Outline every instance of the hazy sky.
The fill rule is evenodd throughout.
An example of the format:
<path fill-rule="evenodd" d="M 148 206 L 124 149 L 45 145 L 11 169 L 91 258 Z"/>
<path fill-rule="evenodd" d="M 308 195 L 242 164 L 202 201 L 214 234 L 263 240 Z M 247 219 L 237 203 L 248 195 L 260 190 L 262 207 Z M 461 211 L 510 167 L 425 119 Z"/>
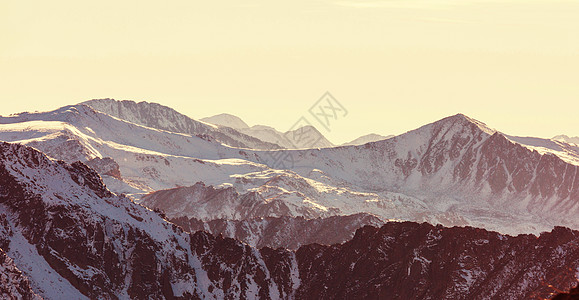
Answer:
<path fill-rule="evenodd" d="M 195 118 L 226 112 L 238 115 L 248 123 L 271 125 L 281 130 L 288 130 L 324 92 L 330 91 L 350 113 L 333 123 L 330 132 L 320 129 L 333 143 L 345 142 L 365 133 L 398 134 L 460 111 L 508 134 L 548 137 L 562 133 L 579 136 L 579 1 L 529 0 L 474 1 L 470 0 L 284 1 L 43 1 L 4 1 L 0 2 L 0 109 L 2 115 L 23 111 L 48 110 L 94 98 L 109 98 L 159 102 Z"/>

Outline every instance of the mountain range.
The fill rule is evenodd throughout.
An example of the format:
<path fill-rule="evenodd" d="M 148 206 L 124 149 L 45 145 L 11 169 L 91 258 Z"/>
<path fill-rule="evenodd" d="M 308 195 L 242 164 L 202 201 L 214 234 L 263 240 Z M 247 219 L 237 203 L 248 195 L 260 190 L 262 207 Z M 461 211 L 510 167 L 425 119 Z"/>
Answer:
<path fill-rule="evenodd" d="M 156 104 L 106 99 L 61 108 L 51 112 L 17 114 L 0 118 L 0 140 L 33 146 L 52 157 L 71 163 L 79 160 L 98 170 L 109 188 L 117 194 L 125 194 L 163 211 L 171 218 L 186 216 L 206 221 L 223 218 L 238 220 L 265 217 L 300 216 L 314 218 L 365 213 L 373 214 L 384 220 L 397 219 L 454 226 L 471 225 L 510 234 L 539 233 L 559 225 L 579 229 L 578 221 L 571 217 L 577 210 L 576 200 L 579 184 L 575 184 L 579 146 L 556 140 L 509 136 L 493 129 L 483 123 L 460 114 L 446 118 L 392 138 L 362 145 L 307 149 L 285 149 L 266 150 L 232 147 L 210 135 L 211 131 L 195 132 L 195 128 L 221 130 L 205 123 L 193 120 L 169 108 Z M 229 127 L 229 136 L 239 138 L 240 143 L 249 139 Z M 218 197 L 206 197 L 213 189 Z M 93 106 L 111 113 L 115 116 L 96 110 Z M 287 167 L 279 163 L 284 161 L 292 161 Z"/>
<path fill-rule="evenodd" d="M 27 299 L 55 299 L 64 294 L 74 298 L 252 299 L 257 298 L 304 299 L 370 298 L 387 299 L 515 299 L 550 296 L 554 286 L 563 291 L 575 286 L 577 263 L 577 200 L 579 196 L 579 147 L 568 138 L 547 139 L 510 136 L 460 113 L 394 137 L 366 136 L 350 145 L 334 145 L 297 149 L 258 135 L 240 119 L 227 114 L 197 121 L 164 106 L 153 103 L 101 99 L 64 107 L 48 112 L 24 113 L 0 117 L 0 182 L 0 267 L 3 271 L 1 294 Z M 273 131 L 281 138 L 288 133 Z"/>
<path fill-rule="evenodd" d="M 217 237 L 202 231 L 187 233 L 158 214 L 108 190 L 95 171 L 81 163 L 68 164 L 50 158 L 32 148 L 15 144 L 1 143 L 0 148 L 0 217 L 0 242 L 6 256 L 2 268 L 9 270 L 10 277 L 3 277 L 3 289 L 13 298 L 19 293 L 30 299 L 41 297 L 56 299 L 63 295 L 77 299 L 95 298 L 230 299 L 358 299 L 365 298 L 406 299 L 503 299 L 545 297 L 553 293 L 553 286 L 569 289 L 576 283 L 574 270 L 579 267 L 578 232 L 559 227 L 538 237 L 530 235 L 512 237 L 480 229 L 465 227 L 452 228 L 407 222 L 390 222 L 380 228 L 364 226 L 347 242 L 330 246 L 317 244 L 303 245 L 296 251 L 267 248 L 257 249 L 230 238 Z"/>
<path fill-rule="evenodd" d="M 272 127 L 263 125 L 255 125 L 251 127 L 240 118 L 234 115 L 224 113 L 200 119 L 201 121 L 221 127 L 226 127 L 233 128 L 241 132 L 259 139 L 265 141 L 282 146 L 284 148 L 289 149 L 306 148 L 301 146 L 307 145 L 310 148 L 324 148 L 337 146 L 331 142 L 319 131 L 314 126 L 308 125 L 284 132 L 281 132 Z M 385 136 L 377 134 L 368 134 L 342 144 L 343 146 L 352 145 L 360 145 L 375 141 L 384 140 L 393 137 L 393 135 Z M 299 133 L 301 139 L 312 141 L 309 143 L 295 143 L 292 136 Z"/>

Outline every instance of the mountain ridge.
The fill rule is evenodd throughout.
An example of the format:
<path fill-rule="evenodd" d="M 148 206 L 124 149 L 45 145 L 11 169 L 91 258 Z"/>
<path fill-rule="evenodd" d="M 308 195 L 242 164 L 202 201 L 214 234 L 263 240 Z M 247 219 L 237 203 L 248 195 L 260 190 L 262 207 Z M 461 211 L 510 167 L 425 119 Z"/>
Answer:
<path fill-rule="evenodd" d="M 216 219 L 204 221 L 198 219 L 183 217 L 169 220 L 189 232 L 206 231 L 214 235 L 221 235 L 241 241 L 259 249 L 266 247 L 274 249 L 282 248 L 296 251 L 300 246 L 313 243 L 329 245 L 342 243 L 352 239 L 356 230 L 366 225 L 381 227 L 385 222 L 373 215 L 361 213 L 361 214 L 332 216 L 325 218 L 307 219 L 303 217 L 290 217 L 286 216 L 246 219 L 242 220 Z"/>
<path fill-rule="evenodd" d="M 180 113 L 169 107 L 157 103 L 141 102 L 137 102 L 130 100 L 125 100 L 119 101 L 112 99 L 94 99 L 80 103 L 89 106 L 97 110 L 118 118 L 149 127 L 165 130 L 173 132 L 184 133 L 202 137 L 208 135 L 221 142 L 234 147 L 246 148 L 269 149 L 279 149 L 280 146 L 272 143 L 264 142 L 258 139 L 244 134 L 230 127 L 217 128 L 216 126 L 206 123 L 194 120 Z"/>
<path fill-rule="evenodd" d="M 270 126 L 260 125 L 248 126 L 243 120 L 236 116 L 231 114 L 224 113 L 217 115 L 201 119 L 202 120 L 215 125 L 233 128 L 243 133 L 264 141 L 279 145 L 286 149 L 317 148 L 333 147 L 335 145 L 327 139 L 317 128 L 311 125 L 307 125 L 291 129 L 285 132 L 282 132 Z"/>
<path fill-rule="evenodd" d="M 357 146 L 342 146 L 330 148 L 293 150 L 251 150 L 225 146 L 210 136 L 200 137 L 143 126 L 116 118 L 83 105 L 64 107 L 53 112 L 24 114 L 0 118 L 0 139 L 28 144 L 68 162 L 80 160 L 96 168 L 109 187 L 117 193 L 129 194 L 137 199 L 148 193 L 193 186 L 198 182 L 217 188 L 233 187 L 238 195 L 251 195 L 246 217 L 272 217 L 286 215 L 314 218 L 365 212 L 377 215 L 384 219 L 397 219 L 438 223 L 448 226 L 471 225 L 508 233 L 540 232 L 558 225 L 579 228 L 571 215 L 577 210 L 576 165 L 572 159 L 575 148 L 562 142 L 519 140 L 497 132 L 482 123 L 460 114 L 451 116 L 390 139 Z M 205 220 L 213 218 L 241 218 L 242 214 L 233 214 L 230 208 L 242 204 L 228 197 L 231 207 L 221 206 L 204 215 L 188 215 Z M 293 159 L 293 166 L 287 170 L 280 170 L 276 158 Z M 562 150 L 557 152 L 553 146 L 537 148 L 544 143 L 556 145 Z M 559 159 L 565 152 L 569 155 L 563 162 Z M 193 197 L 191 202 L 183 205 L 193 205 L 198 199 Z M 184 191 L 179 201 L 188 198 Z"/>

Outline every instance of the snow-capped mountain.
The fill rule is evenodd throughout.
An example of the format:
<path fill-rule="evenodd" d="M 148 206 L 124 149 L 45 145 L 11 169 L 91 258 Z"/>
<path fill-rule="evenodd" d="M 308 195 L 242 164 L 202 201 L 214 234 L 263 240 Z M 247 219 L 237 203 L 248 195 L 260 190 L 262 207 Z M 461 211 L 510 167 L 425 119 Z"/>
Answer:
<path fill-rule="evenodd" d="M 111 116 L 137 124 L 153 128 L 172 132 L 188 134 L 201 137 L 206 137 L 211 139 L 234 147 L 258 149 L 280 149 L 279 145 L 262 141 L 254 137 L 242 133 L 230 127 L 217 127 L 210 124 L 194 120 L 178 112 L 171 108 L 155 103 L 128 101 L 130 100 L 119 101 L 112 99 L 96 99 L 81 103 L 89 106 L 98 111 L 103 112 Z"/>
<path fill-rule="evenodd" d="M 570 137 L 566 135 L 558 135 L 554 137 L 553 136 L 552 140 L 566 142 L 564 143 L 575 144 L 579 144 L 579 137 Z"/>
<path fill-rule="evenodd" d="M 72 299 L 105 298 L 159 299 L 196 298 L 288 298 L 298 283 L 289 271 L 295 269 L 295 255 L 286 251 L 268 251 L 282 258 L 272 263 L 280 270 L 289 270 L 281 274 L 269 273 L 267 255 L 231 239 L 216 238 L 203 232 L 189 234 L 163 219 L 156 213 L 141 206 L 122 196 L 116 196 L 107 190 L 97 173 L 82 163 L 68 164 L 50 159 L 32 148 L 14 144 L 1 143 L 0 148 L 0 193 L 1 239 L 4 250 L 31 283 L 33 290 L 47 299 L 57 299 L 64 295 Z"/>
<path fill-rule="evenodd" d="M 351 239 L 357 229 L 367 225 L 381 227 L 385 222 L 375 216 L 367 214 L 355 214 L 357 215 L 337 216 L 325 218 L 307 219 L 303 217 L 271 217 L 240 220 L 218 219 L 207 221 L 184 217 L 170 220 L 189 232 L 204 230 L 215 235 L 221 235 L 239 240 L 259 249 L 266 247 L 275 249 L 282 248 L 296 251 L 300 246 L 314 243 L 330 245 L 342 243 Z"/>
<path fill-rule="evenodd" d="M 236 129 L 248 129 L 249 125 L 240 118 L 231 114 L 223 113 L 217 115 L 199 119 L 201 121 L 219 126 L 228 127 Z"/>
<path fill-rule="evenodd" d="M 163 219 L 160 215 L 137 204 L 125 197 L 112 194 L 103 184 L 96 172 L 82 163 L 69 164 L 51 159 L 32 148 L 15 144 L 1 143 L 0 151 L 0 243 L 7 257 L 1 267 L 12 271 L 1 278 L 23 288 L 27 280 L 32 291 L 48 299 L 57 299 L 64 295 L 72 299 L 102 298 L 163 299 L 338 299 L 383 298 L 396 299 L 525 299 L 550 296 L 554 286 L 567 290 L 576 283 L 575 270 L 579 268 L 579 232 L 559 227 L 538 237 L 530 235 L 512 237 L 476 228 L 452 228 L 407 222 L 390 222 L 380 228 L 366 226 L 357 231 L 353 239 L 342 244 L 328 245 L 313 244 L 300 247 L 297 251 L 266 248 L 259 250 L 235 240 L 200 232 L 190 234 Z"/>
<path fill-rule="evenodd" d="M 80 160 L 100 171 L 106 183 L 116 193 L 138 194 L 182 186 L 187 187 L 201 181 L 218 189 L 227 188 L 232 192 L 230 201 L 206 201 L 202 206 L 192 202 L 188 204 L 207 208 L 203 210 L 191 210 L 188 216 L 208 220 L 219 218 L 232 218 L 237 219 L 274 216 L 305 216 L 312 218 L 358 213 L 366 210 L 372 213 L 378 206 L 390 211 L 394 206 L 390 204 L 383 205 L 376 194 L 356 192 L 347 187 L 337 187 L 340 182 L 334 182 L 325 174 L 315 171 L 310 174 L 316 179 L 307 178 L 290 171 L 269 169 L 266 165 L 236 158 L 247 152 L 189 135 L 169 132 L 146 127 L 115 118 L 84 105 L 75 105 L 44 113 L 23 114 L 0 118 L 0 139 L 33 146 L 55 158 L 71 162 Z M 189 210 L 175 205 L 184 201 L 177 201 L 172 204 L 178 214 L 174 215 L 168 207 L 162 207 L 170 217 L 184 216 Z M 196 197 L 187 197 L 185 192 L 175 193 L 194 202 Z M 383 216 L 390 216 L 391 212 L 382 210 L 378 213 Z M 159 192 L 163 195 L 175 194 L 171 190 Z M 246 198 L 238 197 L 238 194 L 248 194 Z M 253 201 L 241 203 L 243 199 Z"/>
<path fill-rule="evenodd" d="M 572 159 L 564 160 L 560 156 L 574 152 L 559 153 L 545 147 L 542 154 L 530 145 L 523 144 L 488 127 L 482 123 L 459 114 L 436 122 L 393 138 L 360 146 L 340 147 L 326 149 L 286 151 L 295 162 L 293 170 L 305 177 L 313 170 L 319 170 L 358 189 L 372 192 L 387 191 L 396 192 L 419 199 L 433 211 L 455 213 L 465 219 L 468 224 L 481 227 L 500 220 L 512 224 L 506 225 L 518 230 L 536 232 L 557 224 L 562 224 L 576 228 L 579 224 L 571 216 L 577 213 L 579 193 L 577 166 Z"/>
<path fill-rule="evenodd" d="M 376 198 L 376 195 L 356 192 L 345 188 L 337 188 L 312 179 L 304 178 L 290 171 L 273 170 L 264 165 L 237 158 L 243 151 L 193 136 L 157 130 L 118 119 L 92 109 L 84 105 L 76 105 L 45 113 L 23 114 L 0 118 L 0 139 L 29 145 L 45 152 L 51 156 L 71 163 L 77 160 L 83 161 L 100 172 L 108 186 L 116 193 L 138 194 L 182 186 L 191 186 L 200 181 L 218 188 L 236 188 L 229 202 L 206 202 L 207 210 L 191 210 L 196 213 L 187 216 L 207 220 L 218 218 L 236 218 L 278 216 L 286 215 L 316 217 L 355 213 L 360 212 L 354 208 L 359 203 Z M 351 209 L 328 208 L 322 205 L 340 202 Z M 255 196 L 243 198 L 254 202 L 241 204 L 237 193 Z M 186 208 L 176 207 L 180 215 L 167 214 L 172 217 L 184 215 Z M 250 205 L 254 210 L 242 209 Z M 166 195 L 171 192 L 161 192 Z"/>
<path fill-rule="evenodd" d="M 96 167 L 97 162 L 101 164 L 107 162 L 105 167 L 114 168 L 119 164 L 119 171 L 113 170 L 101 173 L 107 184 L 117 193 L 137 194 L 179 186 L 188 186 L 200 181 L 218 185 L 231 175 L 266 170 L 266 166 L 237 159 L 220 159 L 233 156 L 239 149 L 222 146 L 219 142 L 211 141 L 195 136 L 170 132 L 142 126 L 101 113 L 85 105 L 75 105 L 44 113 L 20 114 L 7 117 L 0 117 L 0 140 L 20 143 L 32 146 L 46 153 L 52 157 L 72 163 L 79 160 Z"/>
<path fill-rule="evenodd" d="M 282 132 L 272 127 L 263 125 L 255 125 L 250 127 L 242 120 L 238 117 L 230 114 L 220 114 L 210 117 L 201 119 L 202 121 L 222 127 L 228 127 L 233 128 L 243 133 L 269 143 L 279 145 L 283 148 L 288 149 L 313 148 L 325 148 L 334 146 L 322 133 L 313 126 L 308 125 Z"/>
<path fill-rule="evenodd" d="M 394 137 L 394 135 L 390 135 L 386 136 L 381 135 L 372 133 L 372 134 L 365 135 L 357 138 L 349 142 L 343 144 L 340 146 L 360 145 L 366 144 L 372 142 L 380 141 L 381 140 L 385 140 Z"/>
<path fill-rule="evenodd" d="M 390 139 L 354 146 L 299 150 L 252 150 L 226 146 L 207 135 L 201 137 L 148 127 L 107 115 L 84 105 L 75 105 L 44 113 L 27 113 L 0 118 L 0 140 L 21 143 L 35 147 L 53 157 L 70 162 L 81 160 L 98 170 L 106 183 L 115 193 L 131 194 L 137 198 L 149 192 L 147 204 L 165 211 L 171 217 L 185 216 L 205 220 L 224 218 L 238 220 L 257 217 L 301 216 L 313 218 L 362 213 L 371 213 L 383 219 L 398 219 L 456 226 L 472 225 L 511 234 L 542 232 L 558 224 L 579 229 L 579 221 L 572 217 L 578 208 L 579 184 L 575 184 L 578 153 L 577 146 L 558 141 L 507 136 L 463 115 L 452 116 Z M 277 170 L 279 158 L 292 159 L 291 170 Z M 210 189 L 227 192 L 217 194 L 230 196 L 220 201 L 206 197 Z M 205 187 L 195 185 L 201 181 Z"/>

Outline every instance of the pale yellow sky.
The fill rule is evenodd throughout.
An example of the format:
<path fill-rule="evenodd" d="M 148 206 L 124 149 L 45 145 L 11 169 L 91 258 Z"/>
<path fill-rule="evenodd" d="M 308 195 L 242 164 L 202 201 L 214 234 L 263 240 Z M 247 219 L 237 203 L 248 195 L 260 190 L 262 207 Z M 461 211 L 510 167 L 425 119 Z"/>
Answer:
<path fill-rule="evenodd" d="M 332 124 L 330 133 L 320 129 L 333 142 L 340 143 L 367 133 L 398 134 L 446 116 L 462 112 L 509 134 L 548 137 L 562 133 L 579 136 L 579 1 L 529 0 L 478 1 L 468 0 L 387 0 L 367 1 L 337 0 L 253 1 L 123 1 L 3 1 L 0 6 L 0 115 L 23 111 L 46 110 L 94 98 L 128 99 L 160 102 L 195 118 L 226 112 L 238 115 L 250 124 L 267 124 L 282 130 L 289 129 L 325 91 L 330 91 L 349 111 L 348 116 Z"/>

